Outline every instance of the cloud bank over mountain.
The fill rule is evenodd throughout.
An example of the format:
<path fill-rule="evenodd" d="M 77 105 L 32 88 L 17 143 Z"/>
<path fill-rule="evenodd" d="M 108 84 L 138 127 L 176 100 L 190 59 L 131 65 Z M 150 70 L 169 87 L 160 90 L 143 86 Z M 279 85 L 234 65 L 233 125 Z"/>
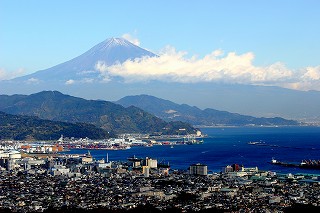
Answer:
<path fill-rule="evenodd" d="M 279 62 L 264 66 L 254 65 L 255 53 L 249 52 L 239 54 L 235 52 L 229 52 L 225 53 L 219 49 L 212 52 L 202 57 L 190 56 L 184 51 L 177 51 L 173 46 L 167 46 L 156 55 L 151 52 L 141 48 L 139 39 L 131 34 L 127 33 L 122 35 L 122 38 L 113 38 L 105 40 L 80 56 L 69 61 L 46 70 L 32 74 L 24 78 L 24 82 L 28 84 L 37 84 L 42 81 L 65 78 L 63 80 L 65 85 L 100 83 L 108 83 L 116 77 L 121 77 L 125 83 L 155 81 L 186 83 L 219 82 L 219 83 L 253 85 L 270 86 L 277 86 L 285 88 L 300 90 L 320 90 L 320 66 L 291 69 L 287 67 L 285 63 Z M 22 69 L 10 73 L 0 68 L 0 80 L 8 80 L 23 74 Z"/>
<path fill-rule="evenodd" d="M 283 62 L 277 62 L 267 66 L 257 66 L 253 64 L 255 56 L 254 53 L 250 52 L 242 54 L 238 54 L 234 52 L 230 52 L 225 54 L 220 50 L 216 50 L 200 59 L 195 56 L 187 57 L 187 52 L 177 50 L 171 46 L 167 46 L 160 53 L 158 57 L 148 57 L 137 58 L 133 60 L 128 60 L 122 63 L 117 63 L 109 66 L 102 61 L 97 62 L 95 69 L 99 71 L 104 79 L 110 79 L 110 76 L 119 76 L 124 78 L 126 82 L 149 81 L 156 80 L 185 83 L 210 82 L 236 83 L 243 84 L 260 85 L 277 86 L 294 89 L 305 90 L 319 90 L 320 66 L 314 67 L 308 67 L 296 70 L 289 69 Z"/>
<path fill-rule="evenodd" d="M 11 72 L 8 71 L 3 68 L 0 68 L 0 80 L 7 80 L 12 79 L 19 76 L 23 75 L 25 72 L 26 71 L 22 68 L 19 69 Z"/>
<path fill-rule="evenodd" d="M 137 46 L 140 46 L 140 42 L 139 39 L 128 33 L 126 33 L 122 35 L 122 39 L 123 38 L 127 40 Z"/>

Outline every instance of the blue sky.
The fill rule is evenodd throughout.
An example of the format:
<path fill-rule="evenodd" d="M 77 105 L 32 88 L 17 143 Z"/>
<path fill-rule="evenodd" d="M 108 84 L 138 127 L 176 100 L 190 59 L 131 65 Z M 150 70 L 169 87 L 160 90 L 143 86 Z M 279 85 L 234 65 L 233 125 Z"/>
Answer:
<path fill-rule="evenodd" d="M 173 1 L 166 0 L 156 1 L 100 1 L 96 0 L 88 1 L 79 0 L 75 1 L 56 0 L 52 1 L 36 1 L 0 0 L 0 78 L 4 79 L 33 72 L 50 67 L 78 56 L 96 44 L 110 37 L 122 37 L 125 33 L 139 40 L 140 46 L 157 53 L 169 44 L 178 51 L 186 51 L 189 57 L 193 56 L 202 57 L 216 50 L 221 50 L 226 53 L 233 52 L 239 55 L 251 52 L 254 56 L 253 65 L 258 66 L 268 66 L 281 61 L 288 69 L 298 70 L 307 67 L 316 67 L 320 65 L 320 29 L 319 25 L 320 15 L 320 1 L 314 0 L 267 0 L 255 1 L 251 0 L 217 1 L 210 0 L 186 1 L 179 0 Z M 320 72 L 318 67 L 313 73 L 313 80 L 320 80 L 314 75 Z"/>

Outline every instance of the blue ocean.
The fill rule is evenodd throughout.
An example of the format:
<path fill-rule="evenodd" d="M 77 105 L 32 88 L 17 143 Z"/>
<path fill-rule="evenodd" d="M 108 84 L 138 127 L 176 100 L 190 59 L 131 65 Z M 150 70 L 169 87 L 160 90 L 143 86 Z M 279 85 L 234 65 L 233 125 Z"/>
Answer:
<path fill-rule="evenodd" d="M 236 128 L 204 128 L 200 130 L 204 133 L 208 135 L 204 140 L 204 144 L 186 145 L 175 145 L 173 148 L 167 145 L 148 147 L 133 147 L 127 150 L 89 150 L 95 159 L 99 159 L 106 158 L 107 152 L 110 161 L 124 161 L 129 157 L 134 155 L 137 157 L 149 157 L 154 158 L 163 163 L 169 163 L 172 169 L 181 169 L 186 170 L 190 164 L 199 163 L 208 165 L 208 170 L 215 172 L 220 172 L 222 168 L 235 163 L 247 167 L 257 167 L 261 170 L 273 171 L 279 173 L 291 173 L 295 174 L 299 173 L 320 174 L 320 170 L 316 170 L 284 167 L 270 164 L 272 158 L 282 161 L 299 163 L 303 160 L 320 160 L 320 127 L 240 127 Z M 72 150 L 69 152 L 82 154 L 87 152 L 87 150 Z M 259 142 L 256 144 L 250 144 L 250 142 Z"/>

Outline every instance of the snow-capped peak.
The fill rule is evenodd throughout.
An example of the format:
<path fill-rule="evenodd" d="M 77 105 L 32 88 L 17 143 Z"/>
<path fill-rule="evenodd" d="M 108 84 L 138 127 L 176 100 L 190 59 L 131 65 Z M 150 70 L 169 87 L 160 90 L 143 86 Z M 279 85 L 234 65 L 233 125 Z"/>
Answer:
<path fill-rule="evenodd" d="M 133 44 L 127 40 L 123 38 L 117 38 L 113 37 L 105 40 L 102 42 L 96 45 L 86 52 L 77 57 L 48 69 L 37 72 L 26 76 L 25 79 L 40 79 L 38 80 L 48 79 L 52 80 L 53 78 L 58 79 L 62 79 L 65 81 L 72 79 L 80 79 L 79 73 L 82 73 L 87 70 L 89 71 L 96 70 L 96 66 L 97 62 L 101 61 L 108 65 L 112 65 L 116 63 L 122 63 L 128 60 L 128 59 L 132 60 L 136 58 L 140 58 L 146 56 L 152 57 L 156 55 L 140 47 Z M 86 73 L 91 76 L 95 76 L 93 72 L 90 74 Z"/>
<path fill-rule="evenodd" d="M 105 45 L 108 46 L 130 46 L 134 45 L 127 40 L 123 38 L 109 38 L 111 39 L 107 39 L 105 42 Z"/>
<path fill-rule="evenodd" d="M 132 47 L 136 46 L 127 40 L 123 38 L 117 38 L 111 37 L 113 38 L 110 38 L 106 40 L 98 45 L 99 49 L 102 50 L 111 48 L 116 47 Z"/>

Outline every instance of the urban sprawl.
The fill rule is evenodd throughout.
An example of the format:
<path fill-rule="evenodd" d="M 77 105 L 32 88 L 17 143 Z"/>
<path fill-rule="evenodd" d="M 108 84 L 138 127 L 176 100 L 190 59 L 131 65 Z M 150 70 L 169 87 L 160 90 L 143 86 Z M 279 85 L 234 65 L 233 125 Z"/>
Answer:
<path fill-rule="evenodd" d="M 171 169 L 169 165 L 160 163 L 151 157 L 145 156 L 141 158 L 134 156 L 129 156 L 121 162 L 109 161 L 108 156 L 103 159 L 97 160 L 92 157 L 88 148 L 88 153 L 83 155 L 71 154 L 59 154 L 58 151 L 62 151 L 61 146 L 51 146 L 43 144 L 34 147 L 16 142 L 2 141 L 0 147 L 0 209 L 6 209 L 12 212 L 41 212 L 51 209 L 72 208 L 86 210 L 93 210 L 99 208 L 124 211 L 136 208 L 140 206 L 151 206 L 160 211 L 165 211 L 173 208 L 183 212 L 200 211 L 213 209 L 231 212 L 282 212 L 287 208 L 296 204 L 307 205 L 316 207 L 320 206 L 320 178 L 316 175 L 280 174 L 269 171 L 261 171 L 256 167 L 248 168 L 235 164 L 227 165 L 218 173 L 208 172 L 207 165 L 196 163 L 191 165 L 187 171 Z"/>

